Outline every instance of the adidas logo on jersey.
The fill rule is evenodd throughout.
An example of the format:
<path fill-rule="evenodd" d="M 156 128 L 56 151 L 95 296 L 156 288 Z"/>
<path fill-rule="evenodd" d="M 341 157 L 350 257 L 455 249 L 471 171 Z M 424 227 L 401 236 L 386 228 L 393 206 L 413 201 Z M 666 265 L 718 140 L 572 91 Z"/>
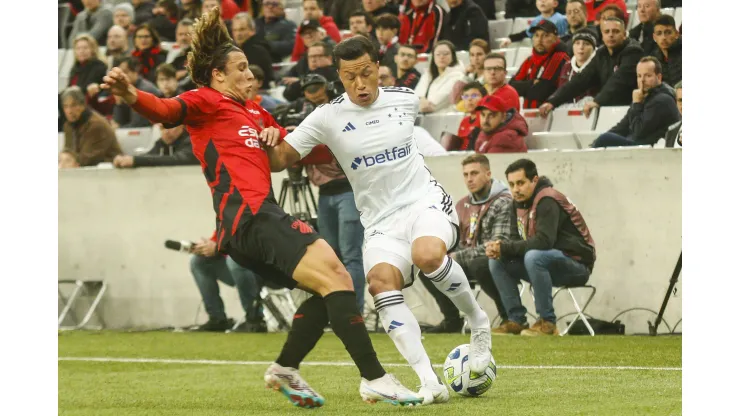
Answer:
<path fill-rule="evenodd" d="M 347 132 L 351 131 L 356 130 L 356 129 L 351 122 L 348 122 L 344 129 L 343 128 L 342 132 Z"/>
<path fill-rule="evenodd" d="M 367 168 L 378 164 L 382 164 L 386 162 L 393 161 L 406 157 L 410 154 L 411 145 L 410 143 L 402 148 L 394 147 L 390 150 L 387 149 L 375 155 L 369 156 L 361 156 L 354 158 L 351 167 L 353 170 L 357 170 L 363 163 Z"/>

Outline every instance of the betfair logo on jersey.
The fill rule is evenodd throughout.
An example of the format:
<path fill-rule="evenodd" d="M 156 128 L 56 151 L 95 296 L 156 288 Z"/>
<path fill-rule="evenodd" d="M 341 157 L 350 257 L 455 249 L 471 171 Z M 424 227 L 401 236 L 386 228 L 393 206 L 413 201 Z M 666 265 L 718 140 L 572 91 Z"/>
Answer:
<path fill-rule="evenodd" d="M 238 131 L 238 135 L 242 137 L 247 137 L 244 144 L 248 147 L 256 148 L 260 148 L 261 146 L 258 138 L 258 134 L 257 130 L 249 126 L 242 126 L 242 128 Z"/>
<path fill-rule="evenodd" d="M 354 158 L 351 168 L 355 171 L 364 164 L 367 168 L 377 165 L 403 158 L 410 154 L 411 144 L 409 144 L 403 147 L 394 147 L 389 150 L 387 149 L 375 155 L 369 156 L 362 156 Z"/>

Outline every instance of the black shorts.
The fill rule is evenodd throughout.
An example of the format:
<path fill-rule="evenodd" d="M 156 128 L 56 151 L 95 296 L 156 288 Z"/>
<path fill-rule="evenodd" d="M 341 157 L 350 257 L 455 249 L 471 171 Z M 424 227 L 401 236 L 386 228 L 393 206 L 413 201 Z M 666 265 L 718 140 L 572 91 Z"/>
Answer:
<path fill-rule="evenodd" d="M 300 261 L 305 254 L 308 246 L 321 237 L 307 224 L 286 213 L 278 205 L 266 199 L 259 211 L 251 219 L 236 230 L 224 251 L 237 263 L 252 270 L 263 278 L 284 287 L 291 289 L 295 288 L 297 283 L 292 277 L 294 271 Z"/>

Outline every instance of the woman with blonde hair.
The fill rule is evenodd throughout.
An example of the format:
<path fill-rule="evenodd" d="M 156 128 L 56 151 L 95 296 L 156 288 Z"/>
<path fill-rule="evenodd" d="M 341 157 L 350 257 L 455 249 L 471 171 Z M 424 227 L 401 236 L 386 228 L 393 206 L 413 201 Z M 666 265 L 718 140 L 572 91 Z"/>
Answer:
<path fill-rule="evenodd" d="M 101 83 L 107 71 L 107 65 L 99 56 L 99 49 L 97 41 L 89 34 L 84 33 L 76 36 L 73 41 L 73 46 L 75 61 L 70 71 L 68 86 L 79 86 L 82 91 L 86 91 L 88 85 Z"/>

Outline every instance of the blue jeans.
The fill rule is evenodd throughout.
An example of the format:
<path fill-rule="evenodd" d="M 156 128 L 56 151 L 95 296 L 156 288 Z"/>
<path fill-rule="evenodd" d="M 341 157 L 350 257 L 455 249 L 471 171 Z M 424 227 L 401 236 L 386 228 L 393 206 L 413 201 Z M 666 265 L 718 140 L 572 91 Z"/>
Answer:
<path fill-rule="evenodd" d="M 557 321 L 553 306 L 552 291 L 552 286 L 583 285 L 588 281 L 591 272 L 587 267 L 564 254 L 560 250 L 552 249 L 550 250 L 531 250 L 526 253 L 523 260 L 518 259 L 513 261 L 489 260 L 489 267 L 503 304 L 508 313 L 509 320 L 522 324 L 526 323 L 526 311 L 521 302 L 517 285 L 520 280 L 530 281 L 534 294 L 536 311 L 540 319 L 552 322 Z"/>
<path fill-rule="evenodd" d="M 351 276 L 357 298 L 358 310 L 363 311 L 364 301 L 364 291 L 365 281 L 362 252 L 362 246 L 364 238 L 364 228 L 360 221 L 360 216 L 355 204 L 353 191 L 335 195 L 320 195 L 318 206 L 318 223 L 319 233 L 332 247 L 342 261 Z"/>
<path fill-rule="evenodd" d="M 612 147 L 625 146 L 638 146 L 639 144 L 633 140 L 629 138 L 624 137 L 615 133 L 607 132 L 600 135 L 591 145 L 592 148 Z"/>
<path fill-rule="evenodd" d="M 262 278 L 250 270 L 239 265 L 230 257 L 217 254 L 216 256 L 208 257 L 192 255 L 190 259 L 190 268 L 202 298 L 205 309 L 210 319 L 217 320 L 222 320 L 226 319 L 224 304 L 220 296 L 218 280 L 231 287 L 236 287 L 242 306 L 249 321 L 259 321 L 263 319 L 262 309 L 258 302 L 260 297 L 259 293 L 262 285 Z"/>

